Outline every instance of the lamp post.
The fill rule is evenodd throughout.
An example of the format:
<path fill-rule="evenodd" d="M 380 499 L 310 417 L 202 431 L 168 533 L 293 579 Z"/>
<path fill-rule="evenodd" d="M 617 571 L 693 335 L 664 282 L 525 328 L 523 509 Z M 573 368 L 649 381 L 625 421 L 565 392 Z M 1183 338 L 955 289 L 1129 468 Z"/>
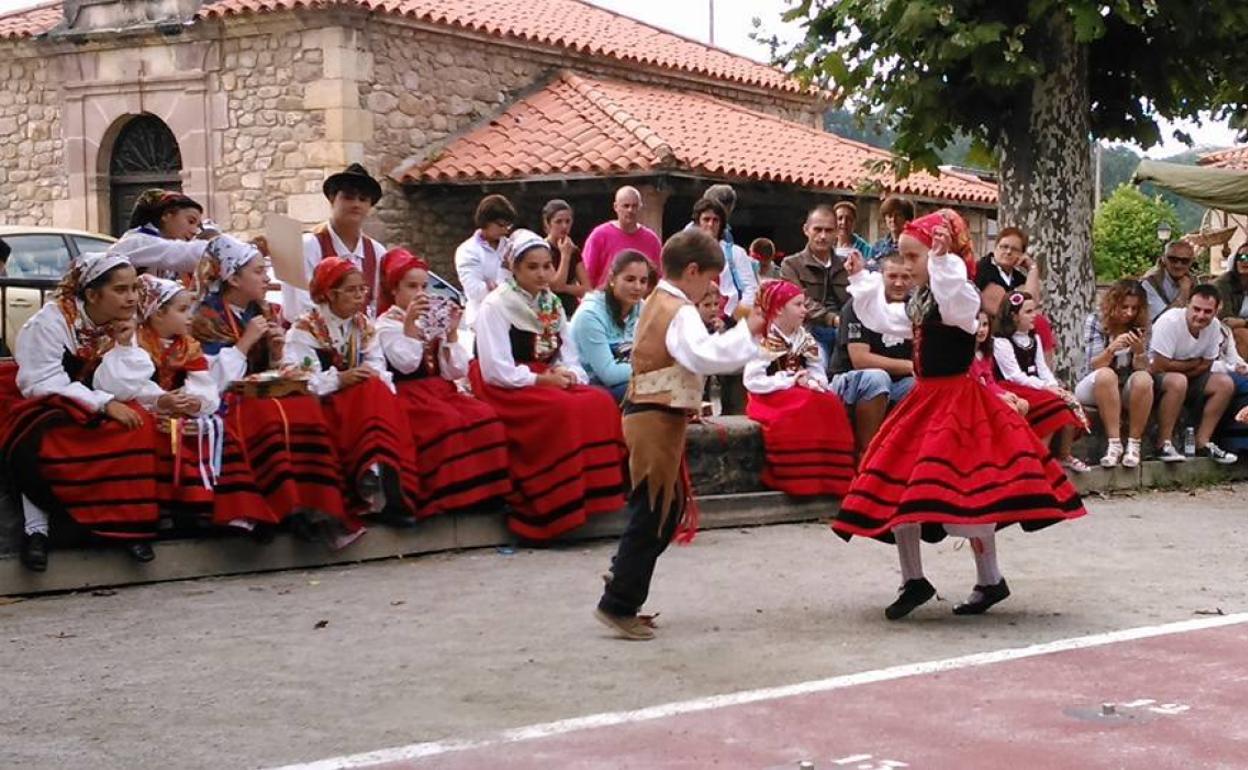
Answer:
<path fill-rule="evenodd" d="M 1172 230 L 1169 224 L 1163 221 L 1157 227 L 1156 234 L 1158 239 L 1163 245 L 1169 242 L 1172 234 Z"/>

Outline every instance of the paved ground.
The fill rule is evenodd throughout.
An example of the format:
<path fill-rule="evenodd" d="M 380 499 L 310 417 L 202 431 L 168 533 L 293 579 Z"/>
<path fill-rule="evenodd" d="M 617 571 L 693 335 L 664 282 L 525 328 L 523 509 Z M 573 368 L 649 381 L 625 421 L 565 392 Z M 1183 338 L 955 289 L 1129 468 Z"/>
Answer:
<path fill-rule="evenodd" d="M 155 585 L 93 595 L 54 596 L 0 607 L 0 767 L 239 768 L 281 765 L 426 741 L 489 735 L 505 728 L 767 687 L 1084 635 L 1248 609 L 1243 542 L 1248 528 L 1248 485 L 1233 488 L 1091 502 L 1091 517 L 1030 535 L 1011 529 L 1001 535 L 1002 564 L 1015 595 L 988 616 L 972 620 L 949 615 L 952 600 L 932 604 L 905 623 L 889 624 L 880 616 L 898 581 L 893 552 L 877 543 L 842 543 L 820 525 L 799 525 L 705 533 L 692 548 L 673 549 L 662 561 L 650 609 L 661 610 L 662 638 L 642 645 L 606 638 L 589 616 L 612 543 L 509 554 L 487 551 L 315 571 Z M 926 550 L 929 575 L 947 599 L 958 600 L 974 580 L 970 554 L 948 543 Z"/>

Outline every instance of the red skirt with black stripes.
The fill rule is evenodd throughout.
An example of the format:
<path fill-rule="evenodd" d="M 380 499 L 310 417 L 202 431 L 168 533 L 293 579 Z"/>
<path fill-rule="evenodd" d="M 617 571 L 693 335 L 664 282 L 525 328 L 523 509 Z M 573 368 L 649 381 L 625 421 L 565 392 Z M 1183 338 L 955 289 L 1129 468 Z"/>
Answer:
<path fill-rule="evenodd" d="M 493 386 L 485 383 L 476 360 L 469 371 L 474 393 L 496 411 L 506 430 L 510 468 L 515 488 L 508 499 L 512 509 L 507 524 L 515 534 L 530 540 L 549 540 L 584 524 L 590 516 L 617 510 L 624 506 L 624 463 L 627 457 L 619 409 L 606 390 L 581 385 L 566 389 L 534 386 L 513 389 Z M 538 364 L 528 364 L 535 372 L 543 370 Z"/>
<path fill-rule="evenodd" d="M 750 394 L 745 414 L 762 426 L 765 460 L 762 481 L 765 486 L 792 496 L 845 495 L 854 474 L 854 435 L 844 406 L 835 394 L 818 392 L 802 387 L 793 387 L 787 390 L 764 394 Z"/>
<path fill-rule="evenodd" d="M 224 412 L 225 436 L 221 470 L 215 488 L 213 522 L 220 525 L 242 522 L 264 525 L 279 525 L 295 513 L 340 521 L 347 531 L 357 531 L 359 523 L 347 514 L 343 494 L 345 486 L 337 454 L 319 399 L 309 395 L 274 398 L 246 397 L 231 393 L 226 395 Z"/>
<path fill-rule="evenodd" d="M 359 480 L 376 469 L 398 481 L 402 509 L 411 515 L 415 515 L 420 497 L 419 470 L 415 461 L 415 451 L 408 427 L 408 422 L 398 399 L 378 376 L 342 389 L 320 399 L 323 412 L 346 482 L 345 497 L 350 512 L 366 513 L 367 504 L 359 495 Z"/>
<path fill-rule="evenodd" d="M 1049 391 L 1016 384 L 1002 380 L 997 383 L 1003 389 L 1014 394 L 1028 403 L 1029 409 L 1025 418 L 1036 435 L 1040 437 L 1047 437 L 1066 427 L 1072 427 L 1082 430 L 1084 426 L 1078 415 L 1070 409 L 1062 398 Z"/>
<path fill-rule="evenodd" d="M 1028 424 L 998 397 L 967 375 L 936 378 L 920 378 L 911 394 L 891 413 L 864 454 L 858 472 L 832 523 L 833 530 L 842 537 L 865 536 L 892 542 L 892 529 L 904 523 L 923 524 L 923 538 L 936 541 L 945 535 L 943 524 L 1019 524 L 1028 531 L 1086 514 L 1078 493 Z"/>
<path fill-rule="evenodd" d="M 397 381 L 396 389 L 410 426 L 419 474 L 419 516 L 423 517 L 445 512 L 464 510 L 495 500 L 500 500 L 512 491 L 506 431 L 494 408 L 482 401 L 459 392 L 454 383 L 439 376 Z"/>
<path fill-rule="evenodd" d="M 59 395 L 10 403 L 0 428 L 0 447 L 10 479 L 16 490 L 53 516 L 66 516 L 94 535 L 117 539 L 146 539 L 155 537 L 159 522 L 156 459 L 157 434 L 152 416 L 138 405 L 130 405 L 143 419 L 141 426 L 132 430 L 87 409 L 74 400 Z"/>

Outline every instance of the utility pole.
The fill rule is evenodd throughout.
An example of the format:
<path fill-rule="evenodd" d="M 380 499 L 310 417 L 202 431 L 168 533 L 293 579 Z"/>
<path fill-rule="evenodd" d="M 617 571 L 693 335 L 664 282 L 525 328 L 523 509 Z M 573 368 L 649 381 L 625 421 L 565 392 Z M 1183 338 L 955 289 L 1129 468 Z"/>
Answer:
<path fill-rule="evenodd" d="M 714 29 L 715 15 L 715 4 L 714 0 L 708 0 L 708 15 L 709 45 L 714 46 L 715 44 L 715 33 Z"/>

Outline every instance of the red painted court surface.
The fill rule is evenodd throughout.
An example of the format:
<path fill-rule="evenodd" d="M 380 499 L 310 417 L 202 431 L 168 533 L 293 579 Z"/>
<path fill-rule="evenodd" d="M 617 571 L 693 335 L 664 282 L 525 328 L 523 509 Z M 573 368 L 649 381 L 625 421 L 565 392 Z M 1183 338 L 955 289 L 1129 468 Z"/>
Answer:
<path fill-rule="evenodd" d="M 1248 616 L 1244 614 L 1118 632 L 764 690 L 714 697 L 623 713 L 598 715 L 508 731 L 492 738 L 420 744 L 302 765 L 308 770 L 348 767 L 541 770 L 556 768 L 748 768 L 759 770 L 797 767 L 800 760 L 812 761 L 816 770 L 890 770 L 894 768 L 1007 768 L 1013 770 L 1116 768 L 1248 768 Z"/>

